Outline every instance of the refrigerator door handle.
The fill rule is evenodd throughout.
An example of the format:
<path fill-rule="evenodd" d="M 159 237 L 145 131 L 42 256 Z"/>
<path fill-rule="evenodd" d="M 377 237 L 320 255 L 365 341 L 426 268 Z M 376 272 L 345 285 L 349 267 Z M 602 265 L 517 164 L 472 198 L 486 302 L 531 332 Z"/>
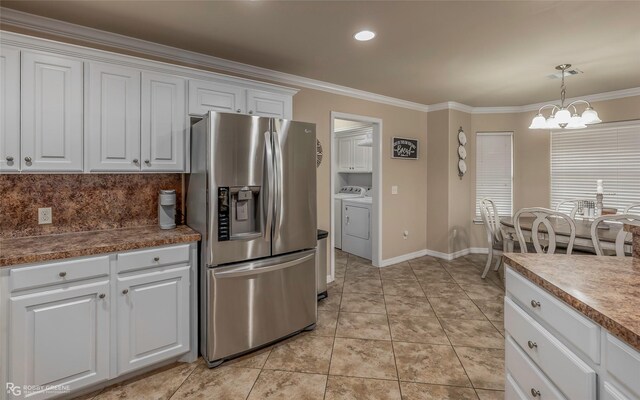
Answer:
<path fill-rule="evenodd" d="M 279 222 L 280 215 L 279 211 L 282 206 L 282 192 L 281 188 L 282 184 L 282 157 L 280 152 L 280 148 L 279 137 L 278 133 L 274 128 L 273 137 L 274 145 L 275 167 L 276 176 L 275 189 L 274 193 L 275 195 L 275 214 L 274 218 L 275 222 L 274 227 L 274 240 L 278 237 L 280 233 L 280 220 Z"/>
<path fill-rule="evenodd" d="M 265 147 L 267 159 L 267 177 L 268 193 L 266 211 L 266 217 L 263 236 L 266 238 L 271 231 L 273 215 L 275 190 L 274 173 L 274 162 L 272 146 L 271 135 L 269 131 L 264 132 L 265 140 Z"/>
<path fill-rule="evenodd" d="M 248 265 L 238 267 L 234 269 L 222 272 L 214 272 L 216 279 L 228 278 L 232 278 L 250 275 L 254 275 L 285 269 L 305 262 L 315 257 L 315 250 L 312 253 L 296 259 L 282 263 L 280 263 L 263 267 L 256 266 L 253 263 Z"/>

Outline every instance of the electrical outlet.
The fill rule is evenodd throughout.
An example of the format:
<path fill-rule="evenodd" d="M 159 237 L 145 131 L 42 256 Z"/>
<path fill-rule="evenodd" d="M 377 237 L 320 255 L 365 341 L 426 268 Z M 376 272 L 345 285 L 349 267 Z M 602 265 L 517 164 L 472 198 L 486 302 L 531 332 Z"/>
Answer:
<path fill-rule="evenodd" d="M 406 240 L 408 238 L 409 232 L 408 230 L 404 230 L 403 233 L 403 238 Z"/>
<path fill-rule="evenodd" d="M 41 224 L 51 224 L 52 222 L 52 211 L 51 207 L 46 207 L 48 208 L 38 208 L 38 223 Z"/>
<path fill-rule="evenodd" d="M 392 186 L 391 189 L 391 194 L 395 195 L 398 194 L 398 186 Z"/>

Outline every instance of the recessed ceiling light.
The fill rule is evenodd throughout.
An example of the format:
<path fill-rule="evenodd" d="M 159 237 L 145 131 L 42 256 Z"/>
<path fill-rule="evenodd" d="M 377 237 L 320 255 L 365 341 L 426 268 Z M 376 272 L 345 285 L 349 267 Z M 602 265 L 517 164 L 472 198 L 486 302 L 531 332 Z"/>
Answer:
<path fill-rule="evenodd" d="M 374 38 L 376 34 L 373 32 L 368 30 L 364 30 L 359 32 L 354 35 L 354 38 L 359 41 L 366 41 L 370 40 Z"/>

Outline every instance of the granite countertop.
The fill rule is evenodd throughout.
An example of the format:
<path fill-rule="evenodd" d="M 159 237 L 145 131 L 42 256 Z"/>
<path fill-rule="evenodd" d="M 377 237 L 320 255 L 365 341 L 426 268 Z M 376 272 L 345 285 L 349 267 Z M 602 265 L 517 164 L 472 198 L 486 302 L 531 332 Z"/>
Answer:
<path fill-rule="evenodd" d="M 132 250 L 141 248 L 192 242 L 200 240 L 200 234 L 185 225 L 180 225 L 174 229 L 168 230 L 162 230 L 157 225 L 140 227 L 94 231 L 88 231 L 18 238 L 0 239 L 0 268 L 21 264 L 114 252 Z"/>
<path fill-rule="evenodd" d="M 504 255 L 506 263 L 534 283 L 543 288 L 576 310 L 600 325 L 617 337 L 640 351 L 640 259 L 628 257 L 624 258 L 578 255 L 546 255 L 509 253 Z"/>

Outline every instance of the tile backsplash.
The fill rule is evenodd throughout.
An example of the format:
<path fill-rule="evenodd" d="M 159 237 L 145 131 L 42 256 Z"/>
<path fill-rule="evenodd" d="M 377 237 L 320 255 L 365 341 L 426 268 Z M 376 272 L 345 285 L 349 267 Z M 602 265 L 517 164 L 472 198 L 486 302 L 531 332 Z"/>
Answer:
<path fill-rule="evenodd" d="M 181 224 L 183 215 L 181 202 L 182 174 L 54 174 L 50 175 L 20 174 L 2 174 L 0 178 L 0 238 L 31 236 L 79 231 L 99 230 L 158 224 L 157 213 L 158 190 L 163 189 L 175 189 L 177 193 L 177 222 Z M 38 225 L 38 210 L 42 207 L 52 207 L 53 224 Z"/>

